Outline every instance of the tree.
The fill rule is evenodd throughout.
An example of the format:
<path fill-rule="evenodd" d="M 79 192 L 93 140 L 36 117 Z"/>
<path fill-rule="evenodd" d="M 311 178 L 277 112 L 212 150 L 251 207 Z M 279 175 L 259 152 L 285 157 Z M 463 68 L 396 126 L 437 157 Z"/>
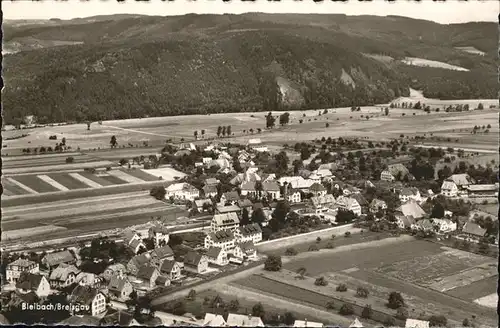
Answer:
<path fill-rule="evenodd" d="M 263 222 L 267 221 L 266 215 L 265 214 L 262 208 L 258 208 L 257 210 L 253 211 L 251 216 L 252 220 L 253 223 L 257 223 L 261 226 Z"/>
<path fill-rule="evenodd" d="M 352 211 L 348 211 L 339 209 L 336 216 L 336 221 L 340 223 L 347 223 L 353 221 L 356 217 L 356 216 Z"/>
<path fill-rule="evenodd" d="M 336 291 L 341 292 L 346 292 L 347 290 L 347 286 L 344 284 L 340 284 L 336 287 Z"/>
<path fill-rule="evenodd" d="M 367 298 L 369 294 L 369 292 L 367 288 L 363 287 L 358 287 L 356 293 L 357 296 L 363 298 Z"/>
<path fill-rule="evenodd" d="M 369 319 L 372 317 L 373 311 L 371 307 L 371 305 L 366 305 L 363 309 L 361 315 L 362 318 Z"/>
<path fill-rule="evenodd" d="M 319 251 L 319 249 L 318 245 L 314 244 L 313 244 L 308 247 L 308 251 Z"/>
<path fill-rule="evenodd" d="M 244 208 L 242 212 L 242 219 L 240 221 L 240 225 L 242 226 L 250 224 L 249 212 L 248 212 L 247 208 Z"/>
<path fill-rule="evenodd" d="M 270 111 L 266 117 L 266 128 L 268 128 L 269 129 L 274 127 L 275 125 L 275 118 L 272 114 Z"/>
<path fill-rule="evenodd" d="M 329 310 L 333 310 L 335 307 L 335 303 L 332 301 L 328 301 L 326 305 L 326 308 Z"/>
<path fill-rule="evenodd" d="M 195 140 L 198 140 L 198 131 L 197 130 L 193 132 L 193 133 Z"/>
<path fill-rule="evenodd" d="M 205 137 L 205 131 L 206 133 L 205 129 L 202 129 L 201 132 L 202 139 L 206 138 Z"/>
<path fill-rule="evenodd" d="M 74 158 L 70 156 L 71 157 L 67 157 L 66 159 L 66 163 L 68 163 L 69 164 L 74 162 Z"/>
<path fill-rule="evenodd" d="M 389 108 L 386 107 L 385 110 L 385 116 L 388 116 L 389 114 Z"/>
<path fill-rule="evenodd" d="M 349 303 L 344 303 L 341 307 L 339 311 L 339 314 L 344 315 L 352 315 L 354 312 L 352 305 L 348 304 Z"/>
<path fill-rule="evenodd" d="M 283 200 L 279 200 L 277 204 L 275 209 L 272 214 L 273 218 L 275 218 L 279 221 L 283 223 L 285 222 L 287 214 L 290 212 L 290 206 L 287 201 Z"/>
<path fill-rule="evenodd" d="M 287 312 L 284 313 L 284 324 L 288 326 L 293 326 L 295 322 L 296 319 L 293 313 L 287 311 Z"/>
<path fill-rule="evenodd" d="M 231 300 L 228 306 L 228 310 L 232 312 L 237 312 L 239 309 L 240 305 L 238 300 L 236 299 L 232 300 Z"/>
<path fill-rule="evenodd" d="M 226 133 L 229 137 L 230 136 L 232 135 L 231 131 L 232 129 L 230 125 L 226 127 Z"/>
<path fill-rule="evenodd" d="M 325 125 L 326 128 L 329 128 L 330 124 L 327 122 Z"/>
<path fill-rule="evenodd" d="M 192 288 L 189 292 L 189 293 L 187 297 L 188 300 L 194 301 L 196 298 L 196 291 L 193 289 Z"/>
<path fill-rule="evenodd" d="M 281 256 L 277 255 L 269 255 L 266 260 L 264 264 L 264 269 L 268 271 L 280 271 L 282 267 L 282 263 Z"/>
<path fill-rule="evenodd" d="M 122 158 L 121 160 L 120 158 L 119 165 L 122 166 L 128 163 L 128 161 L 126 159 Z"/>
<path fill-rule="evenodd" d="M 277 173 L 279 174 L 283 174 L 287 172 L 288 168 L 289 160 L 287 155 L 285 151 L 281 151 L 280 153 L 276 154 L 275 158 L 276 164 Z"/>
<path fill-rule="evenodd" d="M 443 218 L 444 216 L 445 210 L 442 204 L 438 202 L 437 201 L 433 208 L 431 213 L 431 217 L 434 218 Z"/>
<path fill-rule="evenodd" d="M 228 127 L 224 126 L 222 128 L 222 136 L 225 137 L 227 133 L 227 128 Z"/>
<path fill-rule="evenodd" d="M 256 317 L 263 317 L 265 315 L 265 311 L 263 306 L 260 302 L 256 304 L 252 307 L 252 315 Z"/>
<path fill-rule="evenodd" d="M 317 286 L 326 286 L 328 285 L 328 281 L 323 277 L 319 277 L 315 280 L 314 284 Z"/>
<path fill-rule="evenodd" d="M 481 103 L 479 103 L 477 109 L 479 110 L 483 110 L 484 108 L 483 104 Z"/>
<path fill-rule="evenodd" d="M 280 125 L 283 126 L 289 123 L 289 118 L 290 114 L 287 112 L 286 112 L 281 115 L 280 114 L 279 121 Z"/>
<path fill-rule="evenodd" d="M 434 315 L 429 318 L 429 326 L 432 327 L 446 327 L 447 323 L 447 318 L 443 315 Z"/>
<path fill-rule="evenodd" d="M 154 197 L 158 200 L 163 200 L 165 199 L 166 191 L 164 187 L 162 186 L 154 186 L 150 191 L 150 195 Z"/>
<path fill-rule="evenodd" d="M 404 306 L 405 304 L 404 300 L 402 296 L 399 292 L 391 292 L 389 295 L 388 302 L 387 306 L 392 309 L 397 309 Z"/>
<path fill-rule="evenodd" d="M 117 141 L 116 136 L 114 135 L 112 136 L 111 137 L 110 142 L 111 148 L 116 148 L 118 144 Z"/>
<path fill-rule="evenodd" d="M 294 248 L 287 248 L 285 252 L 285 255 L 288 256 L 294 256 L 298 254 L 297 250 Z"/>
<path fill-rule="evenodd" d="M 467 318 L 465 318 L 462 323 L 463 327 L 469 327 L 470 325 L 469 319 Z"/>
<path fill-rule="evenodd" d="M 220 136 L 222 133 L 222 127 L 220 126 L 218 126 L 217 131 L 217 137 L 221 137 Z"/>

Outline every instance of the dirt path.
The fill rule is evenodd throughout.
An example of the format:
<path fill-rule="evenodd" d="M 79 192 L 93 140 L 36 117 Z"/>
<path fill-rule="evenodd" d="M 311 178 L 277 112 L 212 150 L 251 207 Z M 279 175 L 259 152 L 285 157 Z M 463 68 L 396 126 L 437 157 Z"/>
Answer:
<path fill-rule="evenodd" d="M 102 125 L 102 127 L 109 128 L 111 128 L 135 133 L 144 134 L 150 135 L 163 137 L 167 138 L 171 138 L 172 136 L 161 134 L 148 132 L 131 129 L 124 128 L 113 126 L 106 125 Z"/>

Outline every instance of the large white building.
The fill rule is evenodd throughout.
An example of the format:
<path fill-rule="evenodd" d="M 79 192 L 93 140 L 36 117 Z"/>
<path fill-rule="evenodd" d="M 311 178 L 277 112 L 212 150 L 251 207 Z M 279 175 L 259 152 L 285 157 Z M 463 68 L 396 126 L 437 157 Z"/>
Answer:
<path fill-rule="evenodd" d="M 218 214 L 214 215 L 214 216 L 211 222 L 211 231 L 214 232 L 225 230 L 235 231 L 239 226 L 239 219 L 237 213 L 233 212 L 228 212 L 230 213 Z"/>
<path fill-rule="evenodd" d="M 31 261 L 23 259 L 17 259 L 17 260 L 8 264 L 6 268 L 6 280 L 10 283 L 16 283 L 20 276 L 22 272 L 26 272 L 34 274 L 39 272 L 39 267 L 38 263 Z"/>
<path fill-rule="evenodd" d="M 171 185 L 166 188 L 166 197 L 168 198 L 172 197 L 175 199 L 187 200 L 192 201 L 200 196 L 199 190 L 193 186 L 187 183 L 176 183 Z"/>

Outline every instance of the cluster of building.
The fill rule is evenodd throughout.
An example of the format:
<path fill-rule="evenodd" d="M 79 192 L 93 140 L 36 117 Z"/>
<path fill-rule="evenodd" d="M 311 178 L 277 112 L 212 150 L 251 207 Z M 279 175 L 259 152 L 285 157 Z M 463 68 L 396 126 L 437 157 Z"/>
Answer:
<path fill-rule="evenodd" d="M 441 188 L 441 194 L 447 197 L 476 198 L 498 198 L 499 183 L 491 184 L 476 184 L 474 180 L 468 174 L 464 173 L 465 174 L 454 174 L 443 181 Z"/>

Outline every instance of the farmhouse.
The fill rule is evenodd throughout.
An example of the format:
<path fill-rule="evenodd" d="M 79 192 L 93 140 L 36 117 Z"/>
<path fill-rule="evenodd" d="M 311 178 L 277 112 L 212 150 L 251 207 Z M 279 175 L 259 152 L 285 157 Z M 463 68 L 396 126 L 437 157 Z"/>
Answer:
<path fill-rule="evenodd" d="M 232 251 L 233 256 L 239 258 L 255 260 L 257 257 L 257 252 L 253 242 L 251 241 L 241 243 L 237 243 Z"/>
<path fill-rule="evenodd" d="M 400 181 L 404 179 L 405 179 L 405 177 L 411 178 L 409 171 L 404 165 L 399 163 L 400 164 L 397 164 L 389 165 L 387 169 L 381 172 L 380 180 L 385 181 Z"/>
<path fill-rule="evenodd" d="M 485 197 L 498 197 L 498 184 L 477 184 L 473 185 L 470 185 L 467 187 L 468 197 L 472 198 Z"/>
<path fill-rule="evenodd" d="M 373 199 L 369 206 L 370 208 L 370 212 L 375 213 L 376 213 L 382 210 L 383 211 L 387 209 L 387 205 L 385 201 L 377 199 Z"/>
<path fill-rule="evenodd" d="M 46 265 L 47 267 L 51 268 L 56 266 L 60 264 L 72 264 L 76 263 L 76 260 L 74 256 L 70 251 L 66 250 L 67 251 L 56 252 L 48 254 L 42 259 L 42 263 Z"/>
<path fill-rule="evenodd" d="M 22 293 L 34 292 L 38 297 L 47 297 L 51 292 L 49 283 L 45 276 L 38 274 L 34 274 L 26 271 L 22 272 L 16 284 L 16 288 Z"/>
<path fill-rule="evenodd" d="M 280 187 L 277 182 L 273 181 L 267 181 L 262 183 L 262 192 L 263 196 L 265 196 L 269 197 L 274 200 L 275 199 L 279 199 L 281 198 L 280 191 Z"/>
<path fill-rule="evenodd" d="M 207 234 L 204 241 L 204 245 L 207 250 L 211 247 L 218 247 L 228 251 L 234 247 L 236 240 L 235 236 L 233 232 L 228 230 L 220 230 L 222 231 L 212 232 Z"/>
<path fill-rule="evenodd" d="M 309 190 L 314 196 L 315 197 L 319 197 L 324 196 L 327 194 L 327 190 L 326 189 L 322 184 L 315 182 L 310 186 Z"/>
<path fill-rule="evenodd" d="M 359 204 L 356 199 L 343 196 L 340 196 L 336 201 L 336 205 L 340 210 L 351 211 L 358 216 L 362 214 L 361 206 Z"/>
<path fill-rule="evenodd" d="M 245 315 L 229 313 L 227 319 L 227 325 L 231 327 L 265 327 L 264 323 L 263 323 L 261 318 L 249 315 Z"/>
<path fill-rule="evenodd" d="M 335 204 L 335 198 L 332 194 L 327 194 L 323 196 L 312 197 L 310 200 L 313 208 L 315 209 L 319 209 L 328 208 L 333 205 Z"/>
<path fill-rule="evenodd" d="M 223 214 L 215 214 L 211 222 L 211 228 L 212 232 L 215 232 L 223 230 L 229 230 L 233 231 L 237 229 L 239 226 L 239 219 L 237 214 L 233 212 L 229 213 Z"/>
<path fill-rule="evenodd" d="M 218 205 L 215 212 L 218 214 L 223 214 L 236 213 L 236 214 L 240 212 L 240 207 L 237 205 L 229 205 L 225 206 L 221 205 Z"/>
<path fill-rule="evenodd" d="M 414 187 L 406 187 L 408 188 L 403 188 L 399 195 L 398 196 L 402 203 L 403 202 L 404 203 L 411 199 L 416 201 L 419 202 L 421 201 L 421 197 L 420 193 L 418 189 Z"/>
<path fill-rule="evenodd" d="M 224 266 L 228 264 L 229 263 L 228 258 L 226 251 L 222 248 L 218 247 L 210 247 L 207 252 L 206 254 L 208 262 L 219 266 Z"/>
<path fill-rule="evenodd" d="M 457 230 L 457 223 L 452 221 L 448 219 L 432 219 L 433 223 L 437 228 L 439 233 L 450 233 Z"/>
<path fill-rule="evenodd" d="M 305 179 L 301 178 L 303 179 L 298 179 L 290 182 L 290 184 L 289 184 L 291 188 L 299 190 L 305 193 L 309 193 L 310 189 L 311 186 L 315 183 L 317 183 L 313 180 L 307 179 Z"/>
<path fill-rule="evenodd" d="M 462 227 L 462 233 L 466 235 L 468 237 L 472 239 L 476 239 L 477 240 L 485 236 L 486 232 L 486 229 L 481 228 L 478 224 L 469 221 L 469 222 L 464 223 L 466 224 Z"/>
<path fill-rule="evenodd" d="M 93 316 L 97 316 L 98 314 L 103 313 L 106 309 L 106 299 L 103 293 L 99 292 L 98 290 L 88 286 L 83 286 L 77 285 L 68 298 L 71 303 L 90 307 L 90 311 L 84 311 L 78 314 L 89 314 Z"/>
<path fill-rule="evenodd" d="M 258 194 L 257 193 L 255 186 L 255 182 L 251 181 L 248 181 L 244 182 L 240 185 L 241 193 L 242 196 L 247 196 L 254 197 Z"/>
<path fill-rule="evenodd" d="M 109 281 L 113 275 L 114 276 L 116 274 L 123 275 L 126 271 L 127 270 L 126 266 L 120 263 L 116 263 L 116 264 L 109 265 L 104 271 L 102 274 L 103 278 Z"/>
<path fill-rule="evenodd" d="M 441 192 L 444 196 L 449 197 L 454 197 L 463 195 L 468 193 L 467 192 L 468 187 L 474 183 L 473 179 L 467 174 L 454 174 L 448 178 L 443 181 L 441 188 Z"/>
<path fill-rule="evenodd" d="M 401 229 L 408 229 L 412 227 L 416 224 L 416 220 L 411 215 L 407 216 L 400 216 L 396 215 L 396 222 L 397 226 Z"/>
<path fill-rule="evenodd" d="M 68 265 L 63 263 L 56 268 L 50 273 L 49 280 L 50 286 L 53 288 L 63 288 L 75 283 L 77 274 L 81 271 L 73 265 Z"/>
<path fill-rule="evenodd" d="M 181 274 L 181 269 L 178 263 L 174 260 L 167 260 L 163 261 L 161 266 L 160 269 L 160 274 L 164 276 L 167 276 L 172 281 L 178 280 L 180 278 Z"/>
<path fill-rule="evenodd" d="M 399 216 L 411 216 L 416 219 L 420 219 L 421 218 L 425 215 L 425 211 L 413 200 L 409 200 L 409 201 L 402 205 L 398 207 L 395 211 L 396 218 L 399 214 Z"/>
<path fill-rule="evenodd" d="M 171 281 L 168 276 L 165 276 L 159 275 L 156 280 L 155 283 L 156 286 L 169 286 L 171 285 Z"/>
<path fill-rule="evenodd" d="M 252 241 L 253 243 L 257 243 L 261 241 L 262 241 L 262 231 L 259 225 L 260 224 L 253 223 L 255 224 L 251 224 L 239 227 L 234 233 L 235 237 L 238 242 L 243 242 Z"/>
<path fill-rule="evenodd" d="M 208 267 L 208 260 L 206 256 L 198 253 L 195 251 L 190 251 L 185 255 L 184 260 L 184 269 L 189 272 L 198 273 L 198 274 L 207 271 Z"/>
<path fill-rule="evenodd" d="M 351 198 L 355 199 L 362 208 L 364 208 L 368 206 L 369 204 L 367 200 L 365 198 L 361 193 L 354 193 L 350 195 L 350 199 Z"/>
<path fill-rule="evenodd" d="M 174 199 L 194 201 L 194 199 L 199 197 L 200 196 L 199 191 L 198 189 L 191 185 L 187 183 L 176 183 L 171 185 L 166 188 L 166 195 L 168 198 L 173 197 Z"/>
<path fill-rule="evenodd" d="M 109 294 L 118 299 L 123 301 L 128 299 L 133 290 L 132 284 L 131 284 L 127 278 L 122 275 L 116 275 L 111 278 L 111 279 L 108 285 L 108 290 Z"/>
<path fill-rule="evenodd" d="M 20 258 L 10 263 L 6 267 L 6 280 L 10 283 L 16 283 L 19 278 L 22 272 L 26 272 L 34 274 L 39 272 L 39 267 L 38 263 Z"/>
<path fill-rule="evenodd" d="M 428 219 L 422 219 L 424 220 L 420 220 L 411 226 L 412 229 L 422 231 L 428 232 L 436 230 L 434 228 L 434 224 Z"/>
<path fill-rule="evenodd" d="M 75 279 L 75 283 L 77 283 L 81 285 L 85 285 L 97 288 L 101 287 L 103 282 L 103 278 L 102 277 L 98 277 L 95 273 L 83 272 L 78 273 Z"/>

